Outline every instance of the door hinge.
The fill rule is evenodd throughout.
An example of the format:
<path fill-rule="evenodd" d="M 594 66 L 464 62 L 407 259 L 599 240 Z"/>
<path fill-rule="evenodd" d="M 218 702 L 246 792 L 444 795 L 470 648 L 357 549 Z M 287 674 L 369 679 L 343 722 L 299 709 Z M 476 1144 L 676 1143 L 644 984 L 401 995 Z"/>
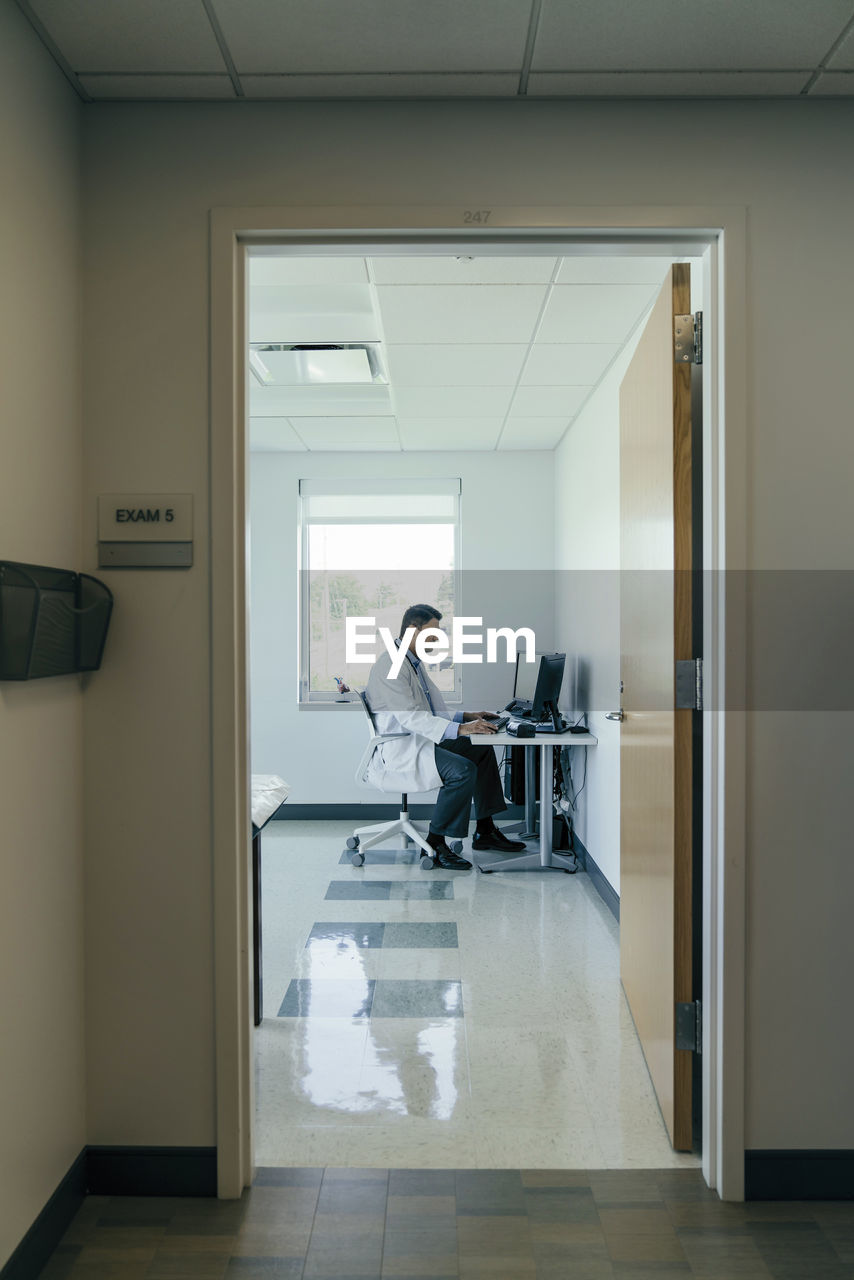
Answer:
<path fill-rule="evenodd" d="M 680 364 L 684 363 L 703 364 L 703 311 L 697 311 L 694 315 L 688 314 L 674 316 L 674 354 L 675 362 Z"/>
<path fill-rule="evenodd" d="M 682 709 L 703 710 L 703 659 L 698 659 L 676 660 L 675 697 L 675 709 Z"/>
<path fill-rule="evenodd" d="M 675 1045 L 676 1049 L 702 1053 L 702 1001 L 696 1000 L 692 1002 L 680 1003 L 675 1004 Z"/>

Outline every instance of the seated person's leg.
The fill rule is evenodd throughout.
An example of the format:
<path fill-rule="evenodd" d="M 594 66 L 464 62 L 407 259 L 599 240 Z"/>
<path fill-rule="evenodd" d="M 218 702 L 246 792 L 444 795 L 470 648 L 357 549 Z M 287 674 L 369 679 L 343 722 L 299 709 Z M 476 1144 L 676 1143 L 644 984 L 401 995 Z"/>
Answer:
<path fill-rule="evenodd" d="M 461 839 L 467 837 L 472 798 L 477 776 L 477 768 L 474 762 L 452 748 L 456 748 L 456 741 L 449 741 L 444 745 L 435 747 L 435 761 L 442 782 L 430 824 L 427 839 L 436 852 L 436 861 L 438 865 L 447 869 L 469 869 L 472 864 L 450 851 L 444 838 Z"/>
<path fill-rule="evenodd" d="M 475 766 L 475 775 L 471 793 L 474 801 L 476 830 L 472 846 L 474 850 L 491 850 L 510 853 L 524 851 L 525 847 L 523 842 L 510 839 L 501 833 L 493 821 L 493 815 L 505 811 L 507 806 L 503 794 L 497 760 L 493 747 L 474 744 L 466 737 L 444 742 L 439 749 L 464 759 Z M 468 822 L 468 813 L 466 819 L 466 833 Z M 458 835 L 456 831 L 448 834 Z"/>

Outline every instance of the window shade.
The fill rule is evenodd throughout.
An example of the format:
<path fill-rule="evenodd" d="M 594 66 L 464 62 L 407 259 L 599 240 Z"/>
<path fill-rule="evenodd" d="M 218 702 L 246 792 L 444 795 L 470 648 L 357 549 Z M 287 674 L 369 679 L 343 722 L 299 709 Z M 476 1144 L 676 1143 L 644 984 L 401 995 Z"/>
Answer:
<path fill-rule="evenodd" d="M 455 520 L 461 480 L 455 478 L 446 480 L 356 481 L 299 481 L 304 519 L 309 522 L 333 523 L 338 521 L 381 522 L 447 522 Z"/>

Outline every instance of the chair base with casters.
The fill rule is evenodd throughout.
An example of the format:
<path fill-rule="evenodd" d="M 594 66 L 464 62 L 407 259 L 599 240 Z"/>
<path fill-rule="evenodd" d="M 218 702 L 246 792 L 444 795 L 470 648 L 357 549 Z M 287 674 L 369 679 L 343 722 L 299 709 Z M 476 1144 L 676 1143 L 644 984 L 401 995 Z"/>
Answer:
<path fill-rule="evenodd" d="M 399 819 L 387 822 L 358 828 L 345 840 L 353 866 L 360 866 L 364 864 L 366 850 L 394 836 L 402 835 L 405 849 L 410 842 L 421 849 L 420 862 L 422 869 L 429 870 L 434 867 L 434 851 L 426 839 L 426 829 L 423 825 L 418 826 L 411 820 L 407 806 L 407 796 L 403 794 Z M 446 842 L 452 851 L 458 853 L 462 851 L 462 841 L 456 840 Z"/>

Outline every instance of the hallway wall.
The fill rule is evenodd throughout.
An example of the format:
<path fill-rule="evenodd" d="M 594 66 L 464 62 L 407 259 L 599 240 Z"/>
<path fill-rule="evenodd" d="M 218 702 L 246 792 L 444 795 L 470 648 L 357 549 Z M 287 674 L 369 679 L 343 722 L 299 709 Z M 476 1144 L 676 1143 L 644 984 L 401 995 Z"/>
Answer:
<path fill-rule="evenodd" d="M 82 768 L 83 677 L 67 676 L 22 683 L 0 682 L 0 807 L 2 866 L 0 900 L 0 1269 L 85 1144 Z M 80 569 L 79 198 L 80 103 L 20 12 L 12 3 L 0 6 L 0 153 L 3 177 L 0 204 L 0 388 L 0 558 Z"/>
<path fill-rule="evenodd" d="M 85 111 L 85 555 L 95 563 L 95 494 L 108 491 L 192 491 L 198 518 L 195 567 L 184 574 L 112 574 L 118 618 L 107 678 L 94 683 L 86 710 L 86 797 L 89 825 L 88 991 L 90 1141 L 194 1144 L 214 1141 L 210 836 L 208 570 L 204 534 L 208 517 L 208 209 L 217 205 L 450 204 L 454 207 L 546 204 L 746 204 L 748 212 L 748 552 L 750 567 L 851 567 L 850 480 L 853 465 L 847 347 L 849 301 L 854 285 L 850 240 L 854 172 L 839 160 L 850 150 L 854 102 L 808 100 L 785 102 L 513 102 L 94 105 Z M 854 717 L 843 712 L 803 714 L 752 713 L 748 725 L 747 1143 L 751 1148 L 854 1147 L 854 1121 L 849 1104 L 852 1030 L 837 1018 L 838 977 L 851 969 L 849 818 L 845 777 Z M 791 795 L 793 738 L 809 722 L 796 802 Z"/>

